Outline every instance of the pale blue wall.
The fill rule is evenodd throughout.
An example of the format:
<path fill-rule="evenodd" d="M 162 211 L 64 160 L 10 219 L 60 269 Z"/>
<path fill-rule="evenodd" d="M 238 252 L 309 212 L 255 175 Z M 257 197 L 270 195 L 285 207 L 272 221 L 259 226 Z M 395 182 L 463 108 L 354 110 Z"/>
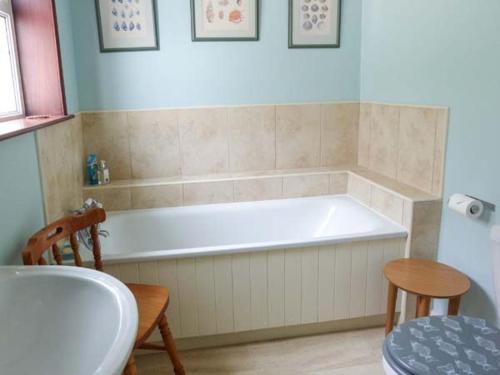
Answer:
<path fill-rule="evenodd" d="M 35 143 L 34 133 L 31 133 L 0 142 L 0 265 L 21 263 L 21 252 L 29 236 L 41 228 L 44 224 L 42 198 Z"/>
<path fill-rule="evenodd" d="M 70 1 L 74 37 L 80 108 L 82 110 L 143 108 L 153 108 L 175 106 L 302 102 L 326 100 L 355 100 L 359 98 L 360 32 L 361 0 L 344 0 L 342 27 L 342 49 L 289 50 L 287 46 L 288 20 L 288 0 L 262 0 L 261 37 L 259 42 L 192 43 L 191 39 L 190 20 L 190 0 L 158 0 L 161 51 L 115 53 L 101 54 L 99 50 L 94 0 Z M 70 0 L 58 0 L 68 4 Z"/>
<path fill-rule="evenodd" d="M 447 105 L 451 108 L 449 140 L 446 162 L 445 195 L 446 200 L 453 192 L 465 192 L 500 204 L 500 108 L 500 2 L 496 0 L 363 0 L 361 94 L 362 100 L 373 100 L 400 103 L 413 103 Z M 461 269 L 474 280 L 474 290 L 464 299 L 463 312 L 493 319 L 495 315 L 492 276 L 492 257 L 489 239 L 489 228 L 492 223 L 498 223 L 498 216 L 493 216 L 489 223 L 468 221 L 445 208 L 438 259 Z"/>
<path fill-rule="evenodd" d="M 69 113 L 74 113 L 79 111 L 78 84 L 76 74 L 73 28 L 71 20 L 71 0 L 55 0 L 59 37 L 60 46 L 62 58 L 62 65 L 64 82 L 67 108 Z"/>

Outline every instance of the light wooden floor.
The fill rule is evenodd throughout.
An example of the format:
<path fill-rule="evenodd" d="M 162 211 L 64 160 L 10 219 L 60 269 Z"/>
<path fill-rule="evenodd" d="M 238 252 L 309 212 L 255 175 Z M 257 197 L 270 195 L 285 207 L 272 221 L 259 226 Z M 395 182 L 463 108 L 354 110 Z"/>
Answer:
<path fill-rule="evenodd" d="M 182 361 L 188 374 L 242 374 L 246 375 L 267 374 L 321 374 L 344 375 L 384 375 L 381 363 L 384 334 L 383 329 L 372 329 L 323 335 L 221 348 L 188 351 L 180 353 Z M 173 374 L 166 354 L 136 356 L 138 364 L 138 375 L 161 375 Z"/>

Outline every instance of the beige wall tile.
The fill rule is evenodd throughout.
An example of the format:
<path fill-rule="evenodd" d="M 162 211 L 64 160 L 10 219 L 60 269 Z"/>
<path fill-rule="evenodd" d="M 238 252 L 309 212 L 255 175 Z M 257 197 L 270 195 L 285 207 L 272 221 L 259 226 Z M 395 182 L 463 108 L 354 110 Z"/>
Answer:
<path fill-rule="evenodd" d="M 398 151 L 398 133 L 400 112 L 399 107 L 387 105 L 372 104 L 371 109 L 370 143 L 369 150 L 369 158 L 370 156 L 369 168 L 374 171 L 396 179 L 397 173 Z"/>
<path fill-rule="evenodd" d="M 82 161 L 83 147 L 81 117 L 78 116 L 71 120 L 39 130 L 36 134 L 39 163 L 46 219 L 49 223 L 61 218 L 82 205 L 83 201 L 82 189 L 83 185 L 83 174 Z"/>
<path fill-rule="evenodd" d="M 330 175 L 330 186 L 329 193 L 332 194 L 346 194 L 348 189 L 348 173 L 347 173 L 341 172 L 343 173 L 335 173 Z"/>
<path fill-rule="evenodd" d="M 137 111 L 128 113 L 128 120 L 130 143 L 131 167 L 132 178 L 138 179 L 145 178 L 180 176 L 181 172 L 177 111 L 173 110 L 159 110 L 157 111 Z"/>
<path fill-rule="evenodd" d="M 416 202 L 413 207 L 413 221 L 411 245 L 411 252 L 410 256 L 413 258 L 430 259 L 436 259 L 438 249 L 440 230 L 440 226 L 442 211 L 442 201 L 432 201 L 430 202 Z"/>
<path fill-rule="evenodd" d="M 228 120 L 230 135 L 230 170 L 234 172 L 265 170 L 275 169 L 276 163 L 276 108 L 273 106 L 254 106 L 250 107 L 234 107 L 228 108 Z"/>
<path fill-rule="evenodd" d="M 82 114 L 84 149 L 84 159 L 86 159 L 90 153 L 96 153 L 99 160 L 106 160 L 110 169 L 110 174 L 112 179 L 128 179 L 131 177 L 130 154 L 127 119 L 127 114 L 124 112 L 104 112 L 102 113 L 88 113 Z"/>
<path fill-rule="evenodd" d="M 434 158 L 434 166 L 433 179 L 432 194 L 442 198 L 443 190 L 444 171 L 445 163 L 446 151 L 449 117 L 449 113 L 448 109 L 440 109 L 437 111 L 436 130 L 436 138 Z"/>
<path fill-rule="evenodd" d="M 181 146 L 182 173 L 185 175 L 196 175 L 227 172 L 229 167 L 228 127 L 227 118 L 227 110 L 224 108 L 202 108 L 200 109 L 184 109 L 178 111 L 179 120 L 179 130 Z"/>
<path fill-rule="evenodd" d="M 233 202 L 234 198 L 233 185 L 233 181 L 224 181 L 220 182 L 206 182 L 183 184 L 183 193 L 184 205 L 198 205 L 216 203 L 220 203 Z"/>
<path fill-rule="evenodd" d="M 129 188 L 100 188 L 98 189 L 84 190 L 84 199 L 93 198 L 102 203 L 105 210 L 110 211 L 128 210 L 132 208 L 131 203 L 131 196 Z"/>
<path fill-rule="evenodd" d="M 371 201 L 370 205 L 373 209 L 377 211 L 398 223 L 401 224 L 403 223 L 403 217 L 404 203 L 403 199 L 399 197 L 394 194 L 389 192 L 374 185 L 372 185 L 371 192 Z"/>
<path fill-rule="evenodd" d="M 428 192 L 432 191 L 432 185 L 435 150 L 437 110 L 428 108 L 402 107 L 400 114 L 399 147 L 398 180 Z"/>
<path fill-rule="evenodd" d="M 360 103 L 359 129 L 358 156 L 358 164 L 364 167 L 369 167 L 370 163 L 370 139 L 371 117 L 371 113 L 372 103 Z"/>
<path fill-rule="evenodd" d="M 355 103 L 340 103 L 336 104 L 327 104 L 321 105 L 321 166 L 355 165 L 357 163 L 358 143 L 359 109 L 359 104 Z"/>
<path fill-rule="evenodd" d="M 132 209 L 144 209 L 153 208 L 170 207 L 181 206 L 183 203 L 183 196 L 182 185 L 178 184 L 179 185 L 170 185 L 147 187 L 143 187 L 131 188 L 131 203 Z"/>
<path fill-rule="evenodd" d="M 329 193 L 330 175 L 324 174 L 320 174 L 316 175 L 294 176 L 283 177 L 283 197 L 286 198 L 307 197 L 314 196 L 326 195 Z"/>
<path fill-rule="evenodd" d="M 321 105 L 290 105 L 288 106 L 277 106 L 277 120 L 276 159 L 277 169 L 297 168 L 316 167 L 320 166 L 320 149 Z"/>
<path fill-rule="evenodd" d="M 349 174 L 348 181 L 348 194 L 365 204 L 370 206 L 371 194 L 371 184 L 367 181 L 352 174 Z"/>
<path fill-rule="evenodd" d="M 249 201 L 270 200 L 282 198 L 283 190 L 283 180 L 280 176 L 279 178 L 266 178 L 243 180 L 238 180 L 234 182 L 234 201 Z"/>

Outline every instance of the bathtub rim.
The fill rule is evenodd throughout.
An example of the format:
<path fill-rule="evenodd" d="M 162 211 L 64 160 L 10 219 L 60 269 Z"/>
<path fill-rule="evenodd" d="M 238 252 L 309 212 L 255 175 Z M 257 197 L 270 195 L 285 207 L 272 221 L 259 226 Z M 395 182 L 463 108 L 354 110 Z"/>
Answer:
<path fill-rule="evenodd" d="M 224 246 L 196 248 L 173 250 L 158 250 L 146 252 L 131 253 L 131 254 L 122 253 L 107 255 L 102 253 L 102 259 L 105 264 L 113 264 L 143 262 L 155 261 L 169 259 L 176 259 L 215 256 L 248 253 L 261 252 L 314 247 L 333 245 L 351 242 L 361 242 L 374 241 L 395 238 L 408 239 L 408 232 L 406 229 L 402 232 L 364 235 L 358 235 L 354 237 L 345 236 L 345 238 L 338 236 L 334 239 L 325 238 L 303 242 L 291 241 L 286 243 L 282 242 L 274 244 L 264 243 L 251 246 L 247 244 L 237 245 L 228 245 Z M 93 264 L 92 260 L 84 261 L 84 264 Z"/>

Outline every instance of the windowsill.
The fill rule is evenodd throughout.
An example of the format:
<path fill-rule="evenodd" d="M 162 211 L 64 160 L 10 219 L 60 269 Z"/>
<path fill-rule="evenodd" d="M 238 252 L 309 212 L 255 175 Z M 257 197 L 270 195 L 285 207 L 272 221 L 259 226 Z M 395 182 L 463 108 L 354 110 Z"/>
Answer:
<path fill-rule="evenodd" d="M 63 122 L 70 119 L 74 118 L 74 115 L 61 115 L 59 116 L 50 116 L 42 118 L 30 119 L 27 117 L 19 119 L 2 122 L 0 122 L 0 141 L 37 130 L 46 127 Z"/>

